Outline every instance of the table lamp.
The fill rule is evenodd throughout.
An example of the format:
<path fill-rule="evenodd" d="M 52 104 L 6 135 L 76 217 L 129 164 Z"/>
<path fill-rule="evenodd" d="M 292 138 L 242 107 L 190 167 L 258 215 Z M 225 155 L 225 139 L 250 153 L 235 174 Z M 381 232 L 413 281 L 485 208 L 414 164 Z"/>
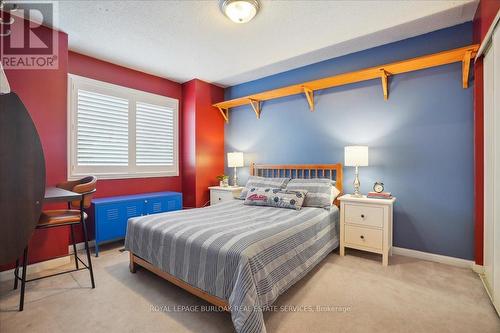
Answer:
<path fill-rule="evenodd" d="M 368 146 L 345 146 L 345 161 L 344 166 L 355 166 L 355 178 L 353 183 L 354 187 L 354 194 L 351 196 L 361 197 L 360 188 L 359 172 L 358 167 L 361 166 L 368 166 Z"/>
<path fill-rule="evenodd" d="M 231 152 L 227 154 L 228 167 L 233 167 L 234 169 L 233 182 L 233 186 L 238 186 L 237 169 L 235 168 L 239 167 L 243 167 L 244 165 L 243 153 L 241 152 Z"/>

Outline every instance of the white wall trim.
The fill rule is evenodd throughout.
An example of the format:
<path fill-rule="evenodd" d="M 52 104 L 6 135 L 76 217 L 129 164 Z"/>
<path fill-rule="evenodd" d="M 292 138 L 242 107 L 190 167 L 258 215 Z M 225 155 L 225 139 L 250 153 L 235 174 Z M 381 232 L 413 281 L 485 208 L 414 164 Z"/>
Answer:
<path fill-rule="evenodd" d="M 475 60 L 476 60 L 484 54 L 486 50 L 489 46 L 492 40 L 493 33 L 496 27 L 500 20 L 500 10 L 499 10 L 496 15 L 489 28 L 484 38 L 476 55 Z"/>
<path fill-rule="evenodd" d="M 65 256 L 63 257 L 57 258 L 44 261 L 28 265 L 27 270 L 28 275 L 41 272 L 45 270 L 53 269 L 63 265 L 65 265 L 71 262 L 70 256 Z M 0 282 L 12 280 L 13 283 L 14 279 L 14 268 L 9 270 L 0 272 Z"/>
<path fill-rule="evenodd" d="M 464 259 L 435 254 L 431 253 L 425 252 L 409 249 L 397 247 L 393 247 L 393 254 L 394 254 L 426 260 L 454 266 L 458 267 L 467 268 L 474 270 L 475 263 L 473 261 Z"/>
<path fill-rule="evenodd" d="M 483 272 L 483 274 L 479 274 L 479 276 L 488 295 L 491 302 L 493 306 L 497 312 L 500 317 L 500 306 L 496 304 L 493 296 L 492 293 L 491 287 L 486 277 Z"/>
<path fill-rule="evenodd" d="M 472 270 L 476 273 L 480 275 L 484 275 L 484 266 L 473 263 Z"/>
<path fill-rule="evenodd" d="M 73 246 L 69 244 L 68 249 L 68 255 L 66 256 L 48 260 L 28 265 L 27 272 L 29 274 L 33 274 L 41 272 L 45 270 L 53 269 L 67 264 L 71 262 L 71 255 L 73 255 Z M 0 272 L 0 282 L 7 281 L 11 280 L 14 281 L 14 269 L 4 271 Z M 77 251 L 85 250 L 84 242 L 76 243 Z M 91 240 L 93 241 L 89 241 L 89 247 L 92 248 L 95 246 L 95 241 Z"/>
<path fill-rule="evenodd" d="M 85 247 L 84 242 L 81 242 L 76 244 L 77 251 L 85 250 Z M 68 254 L 71 255 L 74 253 L 73 250 L 73 246 L 71 243 L 68 247 Z M 96 241 L 92 240 L 88 242 L 90 248 L 94 248 L 95 246 L 95 242 Z"/>

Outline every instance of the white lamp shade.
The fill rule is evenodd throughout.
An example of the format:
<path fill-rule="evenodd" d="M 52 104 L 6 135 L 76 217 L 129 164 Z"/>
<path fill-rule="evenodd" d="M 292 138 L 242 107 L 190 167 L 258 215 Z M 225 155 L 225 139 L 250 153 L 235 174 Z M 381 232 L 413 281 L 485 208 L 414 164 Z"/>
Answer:
<path fill-rule="evenodd" d="M 345 161 L 344 165 L 347 166 L 368 166 L 368 146 L 346 146 L 345 149 Z"/>
<path fill-rule="evenodd" d="M 229 152 L 231 153 L 227 153 L 228 168 L 229 167 L 243 167 L 244 165 L 243 153 L 241 152 Z"/>

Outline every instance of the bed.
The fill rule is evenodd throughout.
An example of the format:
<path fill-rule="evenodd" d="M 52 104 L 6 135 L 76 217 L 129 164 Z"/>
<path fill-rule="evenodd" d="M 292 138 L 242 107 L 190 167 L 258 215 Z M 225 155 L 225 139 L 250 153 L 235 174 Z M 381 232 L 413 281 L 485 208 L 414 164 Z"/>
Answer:
<path fill-rule="evenodd" d="M 130 253 L 130 269 L 133 273 L 139 265 L 210 303 L 231 313 L 233 323 L 237 332 L 266 332 L 262 310 L 271 305 L 284 292 L 305 275 L 339 245 L 338 232 L 339 210 L 335 204 L 330 209 L 307 207 L 298 210 L 244 205 L 244 200 L 236 200 L 207 207 L 132 218 L 128 222 L 125 247 Z M 341 164 L 317 165 L 252 165 L 249 174 L 265 177 L 314 178 L 328 178 L 336 180 L 336 186 L 342 193 L 342 168 Z"/>

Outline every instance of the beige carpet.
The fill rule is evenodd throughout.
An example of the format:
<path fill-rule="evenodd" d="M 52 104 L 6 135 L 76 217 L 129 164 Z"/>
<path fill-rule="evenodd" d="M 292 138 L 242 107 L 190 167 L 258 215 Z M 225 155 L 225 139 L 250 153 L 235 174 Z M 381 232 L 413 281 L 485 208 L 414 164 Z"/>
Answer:
<path fill-rule="evenodd" d="M 268 332 L 450 332 L 500 332 L 500 321 L 493 309 L 477 275 L 470 270 L 399 256 L 392 256 L 389 267 L 383 267 L 378 256 L 350 250 L 345 258 L 332 253 L 316 268 L 277 301 L 277 307 L 295 306 L 300 312 L 288 312 L 280 311 L 265 314 Z M 12 291 L 12 282 L 1 284 L 0 313 L 0 332 L 52 332 L 233 332 L 230 315 L 225 313 L 177 311 L 176 306 L 206 306 L 206 303 L 144 270 L 131 274 L 128 270 L 128 252 L 119 252 L 119 244 L 109 246 L 94 262 L 97 289 L 91 290 L 87 271 L 64 275 L 27 284 L 25 311 L 17 313 L 18 291 Z M 316 305 L 329 306 L 324 312 L 312 311 Z"/>

